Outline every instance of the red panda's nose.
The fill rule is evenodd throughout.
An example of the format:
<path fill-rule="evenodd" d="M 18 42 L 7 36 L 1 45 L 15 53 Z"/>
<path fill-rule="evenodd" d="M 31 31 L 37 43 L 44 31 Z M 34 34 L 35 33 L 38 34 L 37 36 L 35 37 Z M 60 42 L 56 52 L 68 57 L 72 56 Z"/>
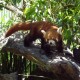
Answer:
<path fill-rule="evenodd" d="M 54 40 L 50 40 L 48 41 L 49 45 L 54 46 L 56 46 L 56 42 Z"/>

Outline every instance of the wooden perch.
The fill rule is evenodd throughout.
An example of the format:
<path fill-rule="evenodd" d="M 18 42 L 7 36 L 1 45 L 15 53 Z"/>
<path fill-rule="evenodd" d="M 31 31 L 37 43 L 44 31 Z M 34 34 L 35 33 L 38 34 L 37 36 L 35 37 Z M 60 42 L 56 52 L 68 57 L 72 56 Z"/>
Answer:
<path fill-rule="evenodd" d="M 33 45 L 33 46 L 28 47 L 24 47 L 23 43 L 20 38 L 20 41 L 18 38 L 18 41 L 15 37 L 15 39 L 13 38 L 9 38 L 6 44 L 3 46 L 2 51 L 8 51 L 12 52 L 17 55 L 20 55 L 25 57 L 29 60 L 33 61 L 43 70 L 44 70 L 54 73 L 56 77 L 60 80 L 80 80 L 80 79 L 79 75 L 80 71 L 79 65 L 70 58 L 65 56 L 59 55 L 53 55 L 53 58 L 51 59 L 48 57 L 47 57 L 45 52 L 38 46 Z"/>

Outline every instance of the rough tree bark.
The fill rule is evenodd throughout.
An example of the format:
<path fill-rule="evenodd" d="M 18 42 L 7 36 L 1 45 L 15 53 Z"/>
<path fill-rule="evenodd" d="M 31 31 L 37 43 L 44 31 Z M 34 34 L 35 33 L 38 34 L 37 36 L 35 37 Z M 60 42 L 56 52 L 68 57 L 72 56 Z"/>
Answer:
<path fill-rule="evenodd" d="M 45 55 L 47 54 L 37 45 L 36 47 L 36 45 L 32 45 L 29 47 L 24 47 L 23 42 L 23 40 L 22 40 L 18 38 L 19 39 L 15 38 L 10 38 L 5 41 L 7 41 L 5 45 L 2 47 L 2 51 L 9 51 L 14 53 L 14 54 L 23 56 L 27 58 L 27 59 L 32 61 L 36 63 L 43 71 L 45 70 L 53 73 L 53 75 L 54 73 L 56 77 L 60 80 L 80 80 L 79 74 L 80 72 L 79 64 L 76 63 L 71 56 L 69 56 L 71 57 L 67 56 L 57 53 L 52 56 L 52 58 L 51 58 Z"/>

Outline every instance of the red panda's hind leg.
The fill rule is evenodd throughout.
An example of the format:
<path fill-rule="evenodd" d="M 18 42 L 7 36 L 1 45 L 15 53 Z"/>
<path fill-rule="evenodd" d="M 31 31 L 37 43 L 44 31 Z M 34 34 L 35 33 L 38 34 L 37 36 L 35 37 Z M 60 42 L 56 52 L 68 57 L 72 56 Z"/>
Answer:
<path fill-rule="evenodd" d="M 26 47 L 30 46 L 31 43 L 35 40 L 33 36 L 30 34 L 29 34 L 25 36 L 24 41 L 24 46 Z"/>

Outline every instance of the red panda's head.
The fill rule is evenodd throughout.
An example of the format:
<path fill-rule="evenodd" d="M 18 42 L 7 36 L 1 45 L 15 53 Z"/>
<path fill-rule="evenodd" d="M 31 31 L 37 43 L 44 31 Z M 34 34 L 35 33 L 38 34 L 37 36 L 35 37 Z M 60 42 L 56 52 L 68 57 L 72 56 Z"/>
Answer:
<path fill-rule="evenodd" d="M 43 33 L 43 37 L 46 43 L 46 46 L 50 46 L 48 47 L 51 48 L 52 51 L 52 48 L 56 48 L 57 51 L 62 52 L 63 52 L 63 48 L 62 35 L 62 28 L 60 27 L 61 28 L 57 28 L 53 27 L 53 28 L 47 31 L 42 30 L 41 32 Z"/>

